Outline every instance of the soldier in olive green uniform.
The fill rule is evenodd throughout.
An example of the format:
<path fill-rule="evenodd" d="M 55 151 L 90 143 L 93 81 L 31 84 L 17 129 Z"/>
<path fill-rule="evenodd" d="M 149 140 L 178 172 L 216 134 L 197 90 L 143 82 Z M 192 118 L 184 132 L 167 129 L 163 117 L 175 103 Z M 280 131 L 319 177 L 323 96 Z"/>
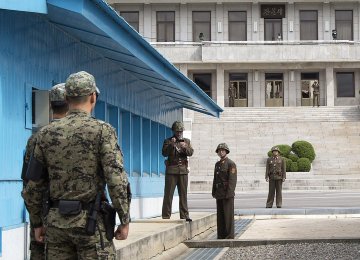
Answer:
<path fill-rule="evenodd" d="M 188 170 L 188 156 L 193 156 L 193 150 L 189 139 L 183 137 L 184 126 L 182 122 L 177 121 L 173 123 L 172 128 L 174 135 L 164 141 L 162 149 L 162 155 L 168 159 L 165 162 L 166 166 L 166 170 L 163 205 L 162 210 L 162 219 L 168 219 L 171 217 L 172 201 L 175 188 L 177 185 L 179 196 L 179 200 L 180 218 L 190 221 L 187 203 Z"/>
<path fill-rule="evenodd" d="M 228 92 L 229 100 L 229 107 L 234 107 L 234 105 L 236 90 L 234 84 L 235 83 L 230 83 L 230 85 L 228 90 L 229 94 Z"/>
<path fill-rule="evenodd" d="M 54 86 L 50 91 L 49 95 L 50 103 L 53 113 L 53 118 L 52 122 L 57 121 L 62 118 L 65 117 L 68 110 L 68 105 L 66 101 L 65 94 L 65 83 L 61 83 Z M 38 260 L 45 259 L 45 252 L 44 243 L 37 242 L 35 239 L 32 223 L 30 223 L 30 259 Z M 26 172 L 28 164 L 36 143 L 37 132 L 32 135 L 28 140 L 26 147 L 26 150 L 23 163 L 23 168 L 21 177 L 23 181 L 23 188 L 25 188 L 27 181 L 25 177 Z"/>
<path fill-rule="evenodd" d="M 317 103 L 318 108 L 320 106 L 319 102 L 320 92 L 320 87 L 318 81 L 315 81 L 312 86 L 313 88 L 313 108 Z"/>
<path fill-rule="evenodd" d="M 275 194 L 276 191 L 276 204 L 277 208 L 282 208 L 282 184 L 286 178 L 286 166 L 285 161 L 280 155 L 280 151 L 278 147 L 273 147 L 271 151 L 273 152 L 272 156 L 267 159 L 266 168 L 265 178 L 268 183 L 269 181 L 269 191 L 266 206 L 268 208 L 272 208 L 274 200 Z"/>
<path fill-rule="evenodd" d="M 235 190 L 237 182 L 237 171 L 236 164 L 226 156 L 230 151 L 226 143 L 222 143 L 217 146 L 216 152 L 221 159 L 215 164 L 213 185 L 212 192 L 212 196 L 216 199 L 217 209 L 217 229 L 218 239 L 234 239 L 234 202 Z"/>
<path fill-rule="evenodd" d="M 109 124 L 91 117 L 90 114 L 95 106 L 97 98 L 95 79 L 91 74 L 82 71 L 69 76 L 66 82 L 66 96 L 69 106 L 69 112 L 66 117 L 45 127 L 39 132 L 33 154 L 26 175 L 29 181 L 22 195 L 27 205 L 34 228 L 36 241 L 46 241 L 46 255 L 48 259 L 115 259 L 115 255 L 113 242 L 106 239 L 101 211 L 98 211 L 97 218 L 88 212 L 94 210 L 95 198 L 99 198 L 98 194 L 103 194 L 106 183 L 114 207 L 118 214 L 121 222 L 115 233 L 115 238 L 119 240 L 126 239 L 128 234 L 130 217 L 129 212 L 129 200 L 127 190 L 128 180 L 123 165 L 122 153 L 119 147 L 115 131 Z M 50 209 L 44 221 L 41 216 L 43 191 L 49 187 Z M 96 220 L 94 233 L 88 232 L 86 228 L 92 220 Z"/>

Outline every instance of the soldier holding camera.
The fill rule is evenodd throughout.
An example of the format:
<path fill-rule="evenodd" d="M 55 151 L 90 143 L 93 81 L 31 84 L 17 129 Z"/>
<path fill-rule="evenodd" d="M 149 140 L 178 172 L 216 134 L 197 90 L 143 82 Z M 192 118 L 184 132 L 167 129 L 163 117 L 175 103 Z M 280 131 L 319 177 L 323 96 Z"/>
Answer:
<path fill-rule="evenodd" d="M 192 221 L 189 217 L 187 202 L 188 170 L 188 161 L 187 157 L 193 155 L 193 148 L 191 147 L 190 140 L 183 137 L 184 126 L 182 122 L 175 121 L 172 126 L 173 136 L 164 141 L 162 149 L 162 155 L 168 159 L 165 162 L 166 168 L 164 196 L 162 211 L 162 219 L 170 219 L 172 206 L 173 195 L 176 187 L 178 188 L 179 197 L 180 201 L 179 200 L 180 218 L 182 219 L 186 219 L 186 221 Z"/>

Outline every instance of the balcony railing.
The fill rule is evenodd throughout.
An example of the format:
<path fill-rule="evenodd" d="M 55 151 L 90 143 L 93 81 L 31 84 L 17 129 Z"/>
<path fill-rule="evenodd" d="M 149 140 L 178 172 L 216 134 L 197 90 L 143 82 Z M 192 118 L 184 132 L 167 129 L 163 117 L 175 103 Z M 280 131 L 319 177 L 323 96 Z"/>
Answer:
<path fill-rule="evenodd" d="M 212 63 L 226 63 L 230 62 L 253 63 L 264 62 L 268 63 L 285 62 L 358 62 L 360 59 L 360 42 L 356 41 L 338 40 L 325 41 L 321 40 L 317 41 L 226 41 L 214 41 L 192 42 L 171 42 L 161 43 L 157 42 L 152 44 L 156 49 L 172 62 L 177 63 L 195 63 L 199 62 Z"/>

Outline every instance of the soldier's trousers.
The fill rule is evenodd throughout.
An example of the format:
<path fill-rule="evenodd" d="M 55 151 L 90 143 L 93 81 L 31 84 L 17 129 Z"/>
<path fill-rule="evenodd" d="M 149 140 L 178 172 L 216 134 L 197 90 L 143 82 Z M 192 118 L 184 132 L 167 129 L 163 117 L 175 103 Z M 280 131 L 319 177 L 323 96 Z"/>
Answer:
<path fill-rule="evenodd" d="M 269 183 L 269 191 L 266 206 L 267 208 L 271 208 L 273 205 L 275 194 L 276 192 L 276 205 L 277 207 L 281 207 L 282 205 L 282 180 L 271 180 L 270 178 Z"/>
<path fill-rule="evenodd" d="M 30 223 L 30 260 L 41 260 L 45 259 L 45 244 L 37 242 L 35 239 L 34 229 Z"/>
<path fill-rule="evenodd" d="M 110 242 L 106 239 L 103 225 L 99 225 L 94 235 L 90 236 L 86 234 L 84 228 L 69 228 L 65 229 L 54 227 L 48 227 L 46 231 L 46 250 L 47 259 L 52 260 L 78 260 L 107 259 L 115 259 L 115 249 L 112 241 Z"/>
<path fill-rule="evenodd" d="M 176 187 L 178 188 L 179 198 L 179 202 L 180 218 L 185 219 L 189 218 L 189 215 L 187 203 L 187 196 L 188 178 L 188 174 L 166 174 L 165 179 L 164 196 L 162 210 L 162 219 L 168 219 L 171 217 L 172 205 L 173 195 Z"/>
<path fill-rule="evenodd" d="M 320 106 L 319 99 L 319 95 L 318 94 L 314 94 L 313 97 L 313 106 L 317 106 L 315 105 Z"/>
<path fill-rule="evenodd" d="M 217 210 L 217 231 L 218 239 L 233 239 L 234 237 L 234 198 L 228 198 L 226 199 L 218 199 L 216 200 Z"/>

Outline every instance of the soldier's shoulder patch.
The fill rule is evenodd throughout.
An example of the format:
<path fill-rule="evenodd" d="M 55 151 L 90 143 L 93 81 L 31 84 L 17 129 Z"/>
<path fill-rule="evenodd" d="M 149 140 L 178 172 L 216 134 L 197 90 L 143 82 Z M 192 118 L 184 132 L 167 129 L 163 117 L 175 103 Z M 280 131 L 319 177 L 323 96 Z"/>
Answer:
<path fill-rule="evenodd" d="M 237 168 L 233 167 L 230 169 L 230 173 L 236 174 L 236 169 Z"/>

